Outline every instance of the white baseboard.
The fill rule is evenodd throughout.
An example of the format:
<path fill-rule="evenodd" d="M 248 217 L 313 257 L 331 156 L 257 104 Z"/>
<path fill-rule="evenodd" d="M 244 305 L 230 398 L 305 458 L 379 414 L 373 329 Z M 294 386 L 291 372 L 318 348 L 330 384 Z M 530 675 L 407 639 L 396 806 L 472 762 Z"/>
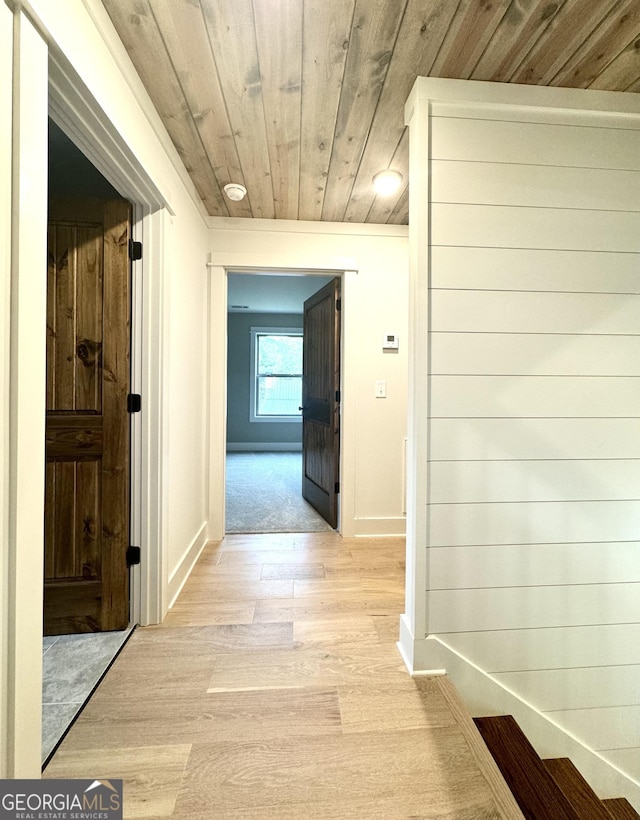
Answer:
<path fill-rule="evenodd" d="M 302 444 L 299 442 L 227 442 L 226 448 L 227 452 L 276 452 L 285 451 L 302 452 Z"/>
<path fill-rule="evenodd" d="M 404 663 L 412 677 L 431 676 L 441 676 L 446 674 L 446 669 L 432 669 L 424 668 L 416 669 L 414 662 L 414 652 L 417 642 L 413 638 L 409 621 L 405 612 L 400 616 L 399 631 L 399 639 L 396 645 Z"/>
<path fill-rule="evenodd" d="M 406 613 L 400 616 L 399 633 L 399 638 L 397 646 L 403 661 L 409 672 L 413 675 L 414 665 L 414 651 L 416 643 L 414 639 Z"/>
<path fill-rule="evenodd" d="M 403 537 L 406 533 L 406 517 L 400 517 L 376 518 L 355 517 L 352 522 L 353 532 L 354 537 Z"/>
<path fill-rule="evenodd" d="M 167 599 L 169 600 L 169 609 L 173 606 L 200 555 L 208 540 L 207 533 L 208 527 L 208 523 L 204 522 L 189 546 L 186 550 L 178 564 L 170 574 L 169 578 Z"/>
<path fill-rule="evenodd" d="M 622 772 L 597 752 L 589 748 L 529 703 L 521 698 L 435 636 L 414 640 L 406 616 L 401 616 L 399 650 L 410 672 L 414 675 L 431 670 L 428 674 L 436 674 L 442 670 L 450 677 L 472 715 L 476 717 L 501 714 L 512 714 L 540 756 L 544 758 L 553 757 L 569 757 L 592 787 L 600 798 L 617 797 L 626 797 L 636 809 L 640 811 L 640 784 L 636 780 Z"/>

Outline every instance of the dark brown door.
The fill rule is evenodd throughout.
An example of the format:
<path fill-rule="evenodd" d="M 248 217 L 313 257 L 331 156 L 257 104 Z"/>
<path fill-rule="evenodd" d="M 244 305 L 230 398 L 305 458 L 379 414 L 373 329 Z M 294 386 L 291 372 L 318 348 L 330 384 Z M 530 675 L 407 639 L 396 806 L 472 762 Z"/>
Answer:
<path fill-rule="evenodd" d="M 122 629 L 129 624 L 128 570 L 126 560 L 129 532 L 129 418 L 127 408 L 130 362 L 130 303 L 128 243 L 130 232 L 130 207 L 127 201 L 73 200 L 50 201 L 49 210 L 47 289 L 47 371 L 44 632 L 48 635 Z"/>
<path fill-rule="evenodd" d="M 338 520 L 340 413 L 339 395 L 340 379 L 340 279 L 336 278 L 322 288 L 304 303 L 303 391 L 303 467 L 302 496 L 335 528 Z"/>

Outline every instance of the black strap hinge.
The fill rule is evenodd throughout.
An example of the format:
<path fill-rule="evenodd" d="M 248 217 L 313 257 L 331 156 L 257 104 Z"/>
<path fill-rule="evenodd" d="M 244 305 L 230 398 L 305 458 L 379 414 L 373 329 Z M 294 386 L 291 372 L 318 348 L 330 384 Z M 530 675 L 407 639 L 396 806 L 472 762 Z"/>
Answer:
<path fill-rule="evenodd" d="M 127 413 L 136 413 L 141 412 L 142 407 L 141 396 L 140 394 L 128 394 L 127 399 Z"/>
<path fill-rule="evenodd" d="M 127 548 L 126 557 L 127 567 L 141 564 L 141 548 L 138 546 L 130 546 Z"/>
<path fill-rule="evenodd" d="M 129 241 L 129 257 L 131 261 L 137 261 L 142 259 L 142 242 L 135 241 L 131 239 Z"/>
<path fill-rule="evenodd" d="M 337 483 L 336 481 L 334 489 L 335 494 L 339 494 L 340 490 L 340 486 L 338 481 Z"/>
<path fill-rule="evenodd" d="M 336 310 L 339 311 L 341 310 L 342 306 L 342 299 L 340 298 L 339 297 L 336 301 Z"/>

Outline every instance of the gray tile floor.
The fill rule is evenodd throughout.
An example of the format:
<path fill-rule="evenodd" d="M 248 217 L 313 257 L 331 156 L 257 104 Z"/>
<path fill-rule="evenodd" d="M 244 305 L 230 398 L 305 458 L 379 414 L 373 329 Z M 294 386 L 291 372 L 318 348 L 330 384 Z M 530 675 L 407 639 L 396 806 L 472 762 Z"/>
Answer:
<path fill-rule="evenodd" d="M 124 631 L 43 637 L 43 705 L 42 758 L 43 762 L 48 758 L 112 661 L 131 633 L 131 628 Z"/>

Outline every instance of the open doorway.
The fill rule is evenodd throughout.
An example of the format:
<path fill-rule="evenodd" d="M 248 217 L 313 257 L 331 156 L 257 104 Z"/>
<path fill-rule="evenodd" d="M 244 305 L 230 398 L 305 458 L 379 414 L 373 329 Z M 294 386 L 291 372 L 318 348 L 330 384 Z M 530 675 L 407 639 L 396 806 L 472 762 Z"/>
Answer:
<path fill-rule="evenodd" d="M 225 531 L 229 533 L 252 532 L 314 532 L 331 530 L 337 526 L 338 455 L 339 439 L 339 318 L 333 317 L 333 340 L 325 346 L 320 344 L 318 316 L 321 308 L 313 296 L 327 288 L 339 288 L 339 278 L 292 272 L 287 274 L 234 272 L 228 274 L 227 357 L 227 437 L 226 444 Z M 314 414 L 320 406 L 317 398 L 308 396 L 308 388 L 328 380 L 310 376 L 310 366 L 317 370 L 320 359 L 326 360 L 324 369 L 338 379 L 338 387 L 331 390 L 332 419 L 326 406 L 321 409 L 328 418 L 315 422 Z M 321 462 L 329 443 L 319 439 L 317 426 L 332 431 L 328 439 L 336 438 L 329 471 Z M 332 512 L 319 500 L 323 478 L 329 481 L 335 504 Z"/>
<path fill-rule="evenodd" d="M 129 572 L 125 555 L 129 541 L 130 453 L 130 425 L 127 406 L 131 338 L 128 241 L 131 221 L 131 206 L 53 122 L 49 120 L 47 361 L 46 488 L 45 497 L 43 685 L 43 762 L 50 756 L 130 634 Z"/>

